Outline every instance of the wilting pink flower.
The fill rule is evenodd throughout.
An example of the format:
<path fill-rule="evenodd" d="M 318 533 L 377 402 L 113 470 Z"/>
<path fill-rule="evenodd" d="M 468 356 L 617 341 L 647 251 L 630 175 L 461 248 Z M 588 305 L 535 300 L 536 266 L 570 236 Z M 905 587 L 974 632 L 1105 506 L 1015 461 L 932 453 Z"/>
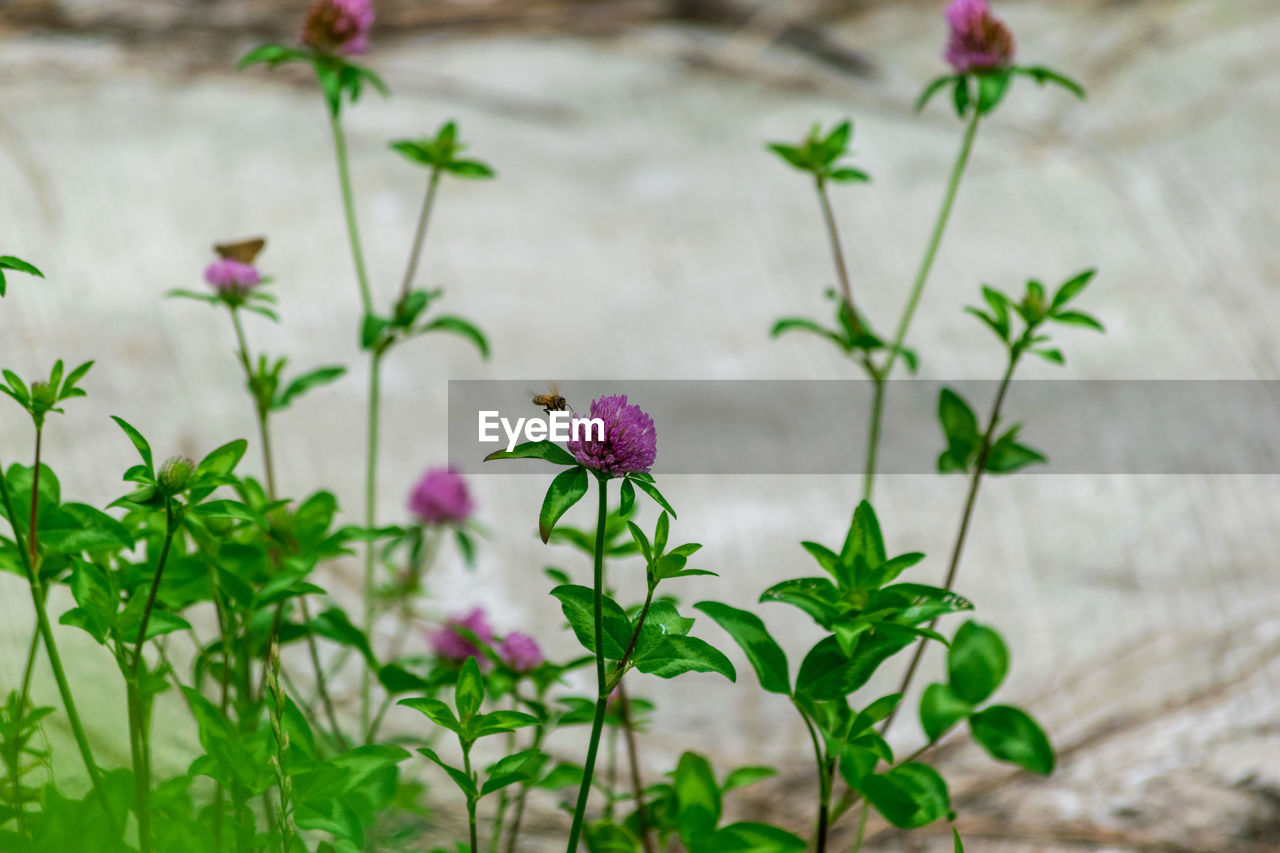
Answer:
<path fill-rule="evenodd" d="M 222 297 L 242 298 L 253 288 L 261 283 L 261 275 L 253 265 L 228 258 L 222 258 L 210 264 L 206 269 L 204 275 L 205 280 Z"/>
<path fill-rule="evenodd" d="M 428 469 L 409 495 L 408 508 L 423 522 L 429 524 L 460 523 L 468 519 L 475 508 L 465 481 L 456 470 L 450 467 Z"/>
<path fill-rule="evenodd" d="M 964 74 L 972 71 L 1005 67 L 1012 61 L 1015 51 L 1015 39 L 1004 22 L 992 14 L 987 0 L 952 0 L 945 13 L 950 29 L 945 58 L 957 72 Z"/>
<path fill-rule="evenodd" d="M 481 650 L 470 636 L 464 635 L 463 630 L 468 631 L 476 640 L 485 645 L 491 644 L 495 638 L 483 608 L 474 608 L 465 617 L 448 619 L 440 629 L 430 634 L 428 639 L 433 650 L 440 657 L 454 661 L 464 661 L 469 657 L 476 657 L 478 662 L 482 665 L 487 661 Z"/>
<path fill-rule="evenodd" d="M 584 419 L 578 419 L 579 440 L 569 440 L 567 447 L 582 465 L 615 476 L 648 471 L 656 458 L 656 430 L 652 418 L 635 405 L 629 405 L 625 395 L 599 397 L 590 406 L 590 418 L 604 421 L 604 440 L 596 440 L 596 433 Z"/>
<path fill-rule="evenodd" d="M 369 45 L 369 34 L 375 15 L 371 0 L 315 0 L 309 11 L 303 24 L 301 40 L 306 47 L 323 54 L 354 55 L 367 52 Z"/>
<path fill-rule="evenodd" d="M 499 655 L 507 666 L 518 672 L 526 672 L 535 668 L 543 662 L 544 658 L 538 643 L 531 636 L 518 632 L 511 632 L 501 642 L 497 650 Z"/>

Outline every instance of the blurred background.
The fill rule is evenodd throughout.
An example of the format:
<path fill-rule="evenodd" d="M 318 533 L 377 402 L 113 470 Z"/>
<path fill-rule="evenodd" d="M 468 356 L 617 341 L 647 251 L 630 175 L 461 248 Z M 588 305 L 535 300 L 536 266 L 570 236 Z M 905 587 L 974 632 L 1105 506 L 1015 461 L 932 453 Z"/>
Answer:
<path fill-rule="evenodd" d="M 875 180 L 834 197 L 862 309 L 881 327 L 899 312 L 962 131 L 942 101 L 919 116 L 910 107 L 924 83 L 943 72 L 941 2 L 851 0 L 381 0 L 370 62 L 395 92 L 389 101 L 371 94 L 346 115 L 361 222 L 378 301 L 390 301 L 402 270 L 426 177 L 386 149 L 390 139 L 427 134 L 449 117 L 500 179 L 443 185 L 418 282 L 446 288 L 446 309 L 475 319 L 495 345 L 486 363 L 463 341 L 434 336 L 399 349 L 386 364 L 382 522 L 404 520 L 404 496 L 422 469 L 444 462 L 448 378 L 527 380 L 533 392 L 555 379 L 571 400 L 574 379 L 735 379 L 846 378 L 853 372 L 817 340 L 766 336 L 779 314 L 825 314 L 831 264 L 811 187 L 763 151 L 765 141 L 799 139 L 812 122 L 854 118 L 857 161 Z M 168 288 L 197 288 L 213 241 L 267 234 L 260 267 L 275 278 L 283 322 L 250 321 L 250 339 L 299 367 L 345 362 L 353 371 L 277 420 L 278 477 L 286 493 L 333 489 L 353 522 L 359 511 L 365 380 L 354 334 L 359 301 L 346 245 L 324 106 L 304 70 L 234 72 L 234 60 L 261 40 L 293 41 L 306 3 L 282 0 L 0 0 L 0 249 L 41 266 L 46 282 L 15 277 L 3 308 L 0 363 L 27 377 L 55 360 L 98 360 L 80 400 L 46 429 L 45 458 L 61 476 L 64 497 L 104 503 L 119 496 L 134 451 L 106 416 L 123 415 L 150 437 L 157 453 L 199 455 L 253 428 L 225 316 L 197 303 L 162 299 Z M 1280 851 L 1280 482 L 1274 477 L 1054 475 L 1050 468 L 985 484 L 958 587 L 1011 642 L 1014 668 L 1000 698 L 1025 705 L 1044 723 L 1059 750 L 1060 769 L 1047 781 L 1007 771 L 962 739 L 941 749 L 962 831 L 973 851 Z M 1280 166 L 1273 153 L 1280 107 L 1280 15 L 1274 0 L 1011 0 L 995 4 L 1018 37 L 1019 60 L 1058 67 L 1086 84 L 1088 104 L 1020 82 L 982 132 L 912 337 L 927 378 L 995 379 L 1003 354 L 962 310 L 984 281 L 1016 291 L 1029 276 L 1057 282 L 1090 265 L 1101 272 L 1080 303 L 1107 323 L 1108 335 L 1060 333 L 1068 365 L 1026 364 L 1026 378 L 1276 379 L 1279 372 Z M 684 477 L 661 484 L 681 514 L 673 535 L 704 543 L 698 566 L 721 573 L 672 590 L 688 603 L 711 597 L 746 607 L 773 581 L 810 571 L 799 540 L 839 541 L 861 487 L 856 477 Z M 721 771 L 746 763 L 779 763 L 781 777 L 743 792 L 730 808 L 800 830 L 809 825 L 814 775 L 803 728 L 784 699 L 762 693 L 741 657 L 737 687 L 707 675 L 631 686 L 660 707 L 642 741 L 646 777 L 657 778 L 689 747 L 708 753 Z M 483 475 L 471 480 L 488 538 L 472 573 L 447 551 L 431 582 L 440 616 L 483 603 L 499 631 L 526 630 L 561 656 L 574 650 L 541 568 L 557 564 L 582 579 L 590 568 L 535 538 L 544 478 Z M 891 550 L 929 553 L 910 579 L 941 583 L 966 484 L 952 477 L 885 477 L 875 501 Z M 96 702 L 90 734 L 126 755 L 123 694 L 103 651 L 76 630 L 60 630 L 75 684 Z M 32 618 L 19 578 L 0 577 L 0 691 L 18 681 Z M 803 617 L 780 608 L 763 614 L 796 663 L 817 635 Z M 925 831 L 909 841 L 873 820 L 872 850 L 950 850 L 950 837 Z M 195 740 L 179 704 L 157 725 L 179 772 Z M 8 462 L 28 455 L 26 419 L 11 405 L 0 409 L 0 445 Z M 358 607 L 356 561 L 328 567 L 323 581 L 349 610 Z M 556 839 L 562 822 L 548 797 L 533 827 Z M 916 721 L 905 718 L 892 742 L 908 752 L 923 741 Z M 1008 405 L 1033 445 L 1038 422 L 1013 397 Z M 626 591 L 643 583 L 640 568 L 619 564 L 613 578 Z M 705 618 L 694 631 L 728 648 L 729 640 Z M 848 424 L 851 453 L 861 454 L 863 420 Z M 66 748 L 57 769 L 71 779 L 79 769 Z M 922 686 L 942 668 L 938 653 L 928 655 Z M 419 719 L 409 712 L 388 722 L 410 732 Z M 867 694 L 891 692 L 896 669 Z M 38 676 L 37 698 L 56 695 Z"/>

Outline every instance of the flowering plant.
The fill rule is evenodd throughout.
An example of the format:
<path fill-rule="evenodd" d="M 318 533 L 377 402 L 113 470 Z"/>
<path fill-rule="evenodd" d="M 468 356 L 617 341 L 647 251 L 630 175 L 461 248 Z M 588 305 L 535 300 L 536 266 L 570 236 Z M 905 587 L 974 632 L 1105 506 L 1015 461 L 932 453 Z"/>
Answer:
<path fill-rule="evenodd" d="M 1047 329 L 1103 327 L 1076 304 L 1096 274 L 1086 269 L 1051 289 L 1032 278 L 1017 296 L 983 285 L 980 305 L 967 309 L 1001 341 L 1006 367 L 985 423 L 953 388 L 939 394 L 940 473 L 965 475 L 969 484 L 945 579 L 939 586 L 917 580 L 923 553 L 889 551 L 872 499 L 889 381 L 899 358 L 913 372 L 922 357 L 906 343 L 982 121 L 1004 100 L 1018 75 L 1084 95 L 1077 83 L 1046 67 L 1015 65 L 1015 37 L 984 0 L 952 0 L 944 58 L 954 71 L 926 86 L 919 107 L 948 85 L 965 130 L 928 243 L 891 336 L 854 302 L 857 273 L 845 262 L 832 189 L 871 180 L 852 158 L 853 122 L 814 126 L 799 143 L 772 143 L 769 150 L 813 181 L 837 281 L 831 325 L 800 316 L 779 319 L 771 332 L 816 334 L 861 367 L 873 385 L 863 493 L 838 547 L 803 541 L 816 573 L 775 579 L 756 603 L 789 605 L 814 624 L 818 637 L 794 669 L 772 630 L 754 610 L 707 598 L 687 607 L 670 592 L 688 578 L 715 574 L 693 565 L 703 545 L 673 538 L 678 514 L 659 488 L 659 426 L 639 401 L 621 393 L 596 398 L 583 420 L 601 426 L 564 443 L 533 441 L 491 454 L 487 460 L 534 459 L 556 466 L 537 515 L 538 536 L 569 562 L 546 569 L 553 596 L 581 652 L 561 659 L 550 636 L 511 629 L 510 620 L 478 603 L 462 613 L 446 609 L 430 594 L 433 567 L 454 560 L 471 569 L 487 534 L 471 484 L 454 466 L 431 466 L 417 479 L 394 522 L 378 511 L 381 369 L 400 343 L 437 331 L 459 336 L 487 358 L 490 341 L 471 320 L 437 311 L 444 292 L 416 286 L 428 228 L 445 178 L 493 179 L 493 168 L 467 155 L 456 122 L 444 121 L 434 133 L 391 140 L 389 148 L 427 175 L 403 278 L 381 304 L 364 259 L 343 119 L 366 85 L 389 94 L 376 72 L 354 61 L 370 51 L 375 14 L 370 0 L 314 0 L 292 45 L 268 44 L 248 52 L 239 67 L 309 63 L 327 111 L 359 309 L 351 324 L 369 371 L 360 523 L 342 523 L 338 495 L 322 489 L 297 496 L 278 474 L 272 435 L 275 415 L 347 374 L 343 364 L 286 374 L 287 357 L 269 357 L 253 344 L 245 318 L 283 319 L 279 299 L 258 266 L 265 238 L 216 245 L 202 289 L 170 292 L 226 311 L 250 404 L 258 461 L 245 464 L 251 441 L 233 438 L 194 458 L 158 455 L 143 431 L 119 416 L 114 421 L 137 460 L 122 472 L 123 494 L 102 508 L 70 499 L 45 457 L 43 437 L 67 402 L 82 396 L 92 361 L 68 371 L 60 359 L 34 382 L 5 369 L 0 390 L 27 414 L 34 442 L 30 464 L 0 468 L 0 569 L 22 578 L 35 618 L 19 686 L 0 702 L 0 843 L 23 852 L 341 853 L 422 848 L 432 805 L 465 813 L 466 830 L 434 853 L 523 850 L 526 808 L 541 791 L 565 798 L 565 851 L 771 853 L 832 849 L 840 819 L 857 813 L 851 849 L 860 850 L 872 812 L 903 831 L 956 820 L 955 802 L 930 749 L 961 725 L 992 758 L 1038 774 L 1051 774 L 1057 761 L 1050 736 L 1028 710 L 992 701 L 1009 672 L 1011 652 L 994 626 L 968 618 L 976 605 L 955 589 L 981 483 L 1046 460 L 1002 419 L 1015 371 L 1028 353 L 1061 366 L 1066 359 Z M 813 810 L 783 826 L 726 817 L 725 796 L 770 777 L 775 769 L 751 765 L 722 772 L 699 751 L 683 751 L 664 777 L 646 779 L 640 740 L 654 719 L 641 676 L 671 679 L 696 673 L 737 683 L 735 661 L 712 641 L 724 633 L 765 692 L 786 698 L 809 737 L 817 779 Z M 62 660 L 55 624 L 86 634 L 120 679 L 128 739 L 118 752 L 90 732 Z M 89 787 L 69 797 L 56 776 L 44 732 L 56 721 L 69 729 Z M 178 768 L 153 757 L 152 732 L 181 716 L 193 724 L 198 745 Z M 912 702 L 926 741 L 903 758 L 896 754 L 888 730 Z M 354 613 L 328 568 L 358 554 L 363 570 Z M 945 678 L 911 693 L 922 656 L 935 645 L 945 649 Z M 893 693 L 862 695 L 875 675 L 901 658 L 908 661 Z M 0 297 L 10 275 L 44 278 L 27 260 L 0 255 Z M 594 524 L 572 526 L 570 514 L 595 485 Z M 58 704 L 44 704 L 33 674 L 48 666 Z M 591 584 L 573 582 L 575 566 L 591 566 Z M 585 728 L 585 749 L 563 742 Z M 622 742 L 629 778 L 618 780 Z M 964 850 L 958 826 L 947 843 Z"/>

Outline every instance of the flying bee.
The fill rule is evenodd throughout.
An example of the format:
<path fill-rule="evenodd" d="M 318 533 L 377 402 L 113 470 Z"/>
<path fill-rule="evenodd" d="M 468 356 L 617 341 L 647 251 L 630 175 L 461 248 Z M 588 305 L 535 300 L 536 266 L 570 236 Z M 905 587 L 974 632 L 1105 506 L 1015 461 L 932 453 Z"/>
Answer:
<path fill-rule="evenodd" d="M 542 408 L 545 413 L 549 415 L 554 411 L 574 411 L 565 398 L 560 393 L 555 383 L 551 383 L 548 393 L 533 395 L 532 404 Z"/>
<path fill-rule="evenodd" d="M 213 248 L 219 257 L 251 265 L 265 246 L 266 240 L 260 237 L 236 242 L 215 244 Z"/>

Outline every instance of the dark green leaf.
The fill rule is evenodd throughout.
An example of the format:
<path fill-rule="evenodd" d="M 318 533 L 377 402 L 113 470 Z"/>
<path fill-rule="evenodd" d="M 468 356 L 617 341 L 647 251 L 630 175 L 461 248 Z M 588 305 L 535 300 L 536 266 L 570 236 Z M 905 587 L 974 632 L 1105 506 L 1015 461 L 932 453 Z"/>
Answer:
<path fill-rule="evenodd" d="M 972 705 L 978 704 L 990 697 L 1003 681 L 1008 672 L 1009 658 L 1006 646 L 997 632 L 974 621 L 968 621 L 957 631 L 948 653 L 948 679 L 952 693 L 961 700 Z"/>
<path fill-rule="evenodd" d="M 973 712 L 972 705 L 958 698 L 945 683 L 932 683 L 926 689 L 921 699 L 919 712 L 922 726 L 930 742 L 936 741 L 948 730 L 959 721 Z"/>
<path fill-rule="evenodd" d="M 272 402 L 272 409 L 284 409 L 295 399 L 313 388 L 334 382 L 346 373 L 346 368 L 341 366 L 328 366 L 315 369 L 294 378 L 276 400 Z"/>
<path fill-rule="evenodd" d="M 482 705 L 485 693 L 485 687 L 484 680 L 480 673 L 476 656 L 470 656 L 465 661 L 460 671 L 455 689 L 455 704 L 459 717 L 464 723 L 477 713 Z"/>
<path fill-rule="evenodd" d="M 788 663 L 784 652 L 767 630 L 761 619 L 750 612 L 712 601 L 704 601 L 695 605 L 695 609 L 704 612 L 719 624 L 735 641 L 743 651 L 757 674 L 765 691 L 785 695 L 790 695 L 790 681 Z"/>
<path fill-rule="evenodd" d="M 565 616 L 580 642 L 589 651 L 595 654 L 594 621 L 594 591 L 588 587 L 573 585 L 562 585 L 551 590 L 551 595 L 560 601 Z M 606 659 L 619 660 L 630 642 L 633 631 L 630 621 L 621 607 L 608 596 L 602 596 L 603 616 L 603 651 Z"/>
<path fill-rule="evenodd" d="M 1050 319 L 1061 324 L 1082 327 L 1101 332 L 1105 332 L 1105 327 L 1097 320 L 1086 313 L 1075 311 L 1063 311 L 1051 315 Z"/>
<path fill-rule="evenodd" d="M 580 465 L 575 457 L 562 447 L 550 441 L 525 442 L 508 451 L 504 450 L 496 451 L 486 456 L 484 461 L 488 461 L 504 459 L 540 458 L 558 465 Z"/>
<path fill-rule="evenodd" d="M 948 815 L 950 811 L 949 796 L 945 782 L 937 772 L 925 764 L 910 762 L 894 768 L 886 773 L 867 776 L 862 782 L 862 792 L 883 816 L 893 825 L 902 829 L 913 829 L 922 827 Z"/>
<path fill-rule="evenodd" d="M 1051 312 L 1063 307 L 1071 301 L 1088 286 L 1096 274 L 1096 269 L 1088 269 L 1070 279 L 1059 287 L 1051 303 Z"/>
<path fill-rule="evenodd" d="M 139 453 L 145 465 L 148 475 L 154 477 L 154 469 L 151 449 L 149 444 L 139 431 L 122 419 L 116 416 L 111 417 L 116 422 L 129 438 Z"/>
<path fill-rule="evenodd" d="M 539 515 L 539 533 L 543 542 L 547 543 L 555 525 L 565 512 L 578 502 L 588 492 L 589 484 L 587 472 L 583 466 L 577 466 L 561 473 L 553 479 L 546 493 Z"/>
<path fill-rule="evenodd" d="M 448 315 L 442 315 L 421 327 L 419 331 L 423 333 L 438 331 L 452 333 L 466 338 L 474 344 L 484 359 L 490 357 L 490 349 L 486 338 L 480 330 L 468 321 L 456 316 Z"/>
<path fill-rule="evenodd" d="M 1032 772 L 1046 776 L 1052 773 L 1055 763 L 1054 750 L 1043 730 L 1030 716 L 1020 709 L 1009 706 L 996 705 L 985 709 L 970 717 L 970 726 L 974 739 L 996 759 L 1018 765 Z"/>
<path fill-rule="evenodd" d="M 664 637 L 657 642 L 648 645 L 642 654 L 638 654 L 635 660 L 636 668 L 642 672 L 664 678 L 671 678 L 690 671 L 719 673 L 732 681 L 736 681 L 736 673 L 732 664 L 724 654 L 704 641 L 694 637 L 674 635 Z"/>

